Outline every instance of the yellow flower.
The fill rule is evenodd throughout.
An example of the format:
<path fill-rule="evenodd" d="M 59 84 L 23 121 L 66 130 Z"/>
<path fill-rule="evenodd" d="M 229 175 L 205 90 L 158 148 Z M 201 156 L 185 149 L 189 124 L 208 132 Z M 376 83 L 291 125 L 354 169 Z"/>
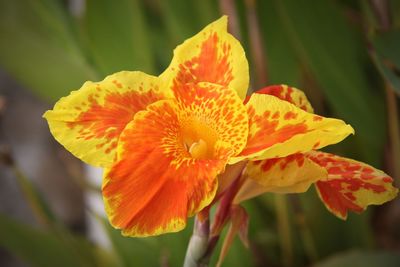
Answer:
<path fill-rule="evenodd" d="M 266 192 L 285 193 L 301 193 L 306 191 L 314 183 L 318 193 L 325 206 L 334 214 L 341 219 L 346 219 L 348 210 L 360 213 L 370 204 L 381 204 L 396 197 L 398 190 L 392 186 L 393 179 L 383 172 L 364 163 L 320 151 L 311 150 L 304 153 L 295 153 L 286 157 L 280 157 L 249 162 L 241 178 L 242 182 L 233 202 L 237 204 L 244 200 Z M 255 94 L 266 94 L 274 96 L 291 103 L 311 114 L 314 110 L 302 91 L 285 85 L 264 87 Z M 315 116 L 316 121 L 323 118 Z M 319 138 L 314 141 L 319 144 Z"/>
<path fill-rule="evenodd" d="M 53 109 L 45 113 L 51 131 L 55 138 L 76 156 L 87 163 L 105 168 L 102 191 L 107 213 L 112 225 L 128 236 L 146 236 L 179 231 L 185 227 L 187 218 L 196 214 L 212 203 L 217 192 L 223 192 L 223 185 L 218 191 L 218 175 L 224 173 L 226 167 L 239 162 L 256 161 L 286 157 L 294 154 L 305 153 L 340 141 L 353 132 L 352 128 L 341 120 L 319 117 L 277 97 L 266 94 L 254 94 L 244 103 L 249 84 L 248 63 L 243 49 L 238 41 L 227 32 L 227 17 L 222 17 L 176 48 L 171 64 L 160 76 L 156 77 L 140 72 L 120 72 L 109 76 L 100 82 L 87 82 L 78 90 L 59 100 Z M 314 179 L 326 179 L 322 172 Z M 251 180 L 259 182 L 257 174 Z M 309 107 L 308 102 L 304 102 L 305 107 Z"/>

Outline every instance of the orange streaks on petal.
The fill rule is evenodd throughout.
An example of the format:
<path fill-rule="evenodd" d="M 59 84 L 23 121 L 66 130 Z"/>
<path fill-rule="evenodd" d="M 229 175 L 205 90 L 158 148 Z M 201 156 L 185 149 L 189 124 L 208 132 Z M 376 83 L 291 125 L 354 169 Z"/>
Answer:
<path fill-rule="evenodd" d="M 188 147 L 184 145 L 187 139 L 203 133 L 191 132 L 186 136 L 187 132 L 182 132 L 186 122 L 185 114 L 187 110 L 174 100 L 157 101 L 148 106 L 146 110 L 137 113 L 133 121 L 129 123 L 121 135 L 118 147 L 118 155 L 119 161 L 106 176 L 103 188 L 104 199 L 108 208 L 107 212 L 113 225 L 118 228 L 122 229 L 124 234 L 134 236 L 145 236 L 177 231 L 184 227 L 187 216 L 191 216 L 198 212 L 212 201 L 217 188 L 217 175 L 224 169 L 228 156 L 231 152 L 230 147 L 219 140 L 215 141 L 214 153 L 199 158 L 190 154 L 203 153 L 202 148 L 195 153 Z M 198 145 L 202 146 L 209 141 L 205 136 Z M 198 143 L 194 140 L 194 147 Z"/>
<path fill-rule="evenodd" d="M 104 80 L 97 82 L 85 82 L 80 89 L 72 92 L 67 96 L 62 98 L 57 102 L 52 110 L 47 111 L 44 115 L 48 122 L 50 130 L 58 142 L 59 142 L 68 150 L 77 157 L 89 164 L 102 167 L 110 167 L 113 163 L 116 157 L 116 141 L 128 122 L 132 120 L 136 112 L 145 109 L 147 105 L 164 98 L 171 93 L 168 88 L 159 89 L 162 79 L 137 71 L 123 71 L 107 76 Z"/>
<path fill-rule="evenodd" d="M 229 59 L 231 51 L 231 46 L 227 43 L 220 43 L 218 34 L 215 32 L 211 32 L 205 41 L 201 45 L 200 51 L 199 55 L 180 64 L 178 73 L 174 81 L 175 84 L 180 84 L 204 82 L 208 82 L 226 86 L 233 80 L 232 70 Z"/>
<path fill-rule="evenodd" d="M 77 139 L 89 140 L 95 138 L 100 138 L 105 139 L 103 143 L 97 145 L 100 146 L 108 145 L 104 152 L 110 153 L 112 149 L 116 147 L 116 144 L 110 146 L 110 142 L 119 136 L 129 121 L 133 119 L 134 114 L 138 111 L 145 109 L 147 105 L 161 99 L 161 96 L 151 91 L 143 93 L 133 91 L 122 93 L 115 92 L 105 95 L 104 103 L 100 104 L 94 95 L 89 95 L 88 102 L 89 108 L 85 111 L 80 113 L 78 117 L 72 122 L 68 122 L 67 125 L 70 129 L 79 128 Z"/>

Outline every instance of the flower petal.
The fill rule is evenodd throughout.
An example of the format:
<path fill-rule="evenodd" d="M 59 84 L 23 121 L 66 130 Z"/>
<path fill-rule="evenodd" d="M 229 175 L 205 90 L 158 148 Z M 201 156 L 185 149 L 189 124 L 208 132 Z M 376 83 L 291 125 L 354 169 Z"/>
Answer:
<path fill-rule="evenodd" d="M 249 118 L 249 135 L 246 146 L 240 155 L 230 160 L 230 165 L 246 158 L 254 160 L 260 160 L 270 158 L 284 157 L 292 154 L 305 152 L 339 142 L 350 134 L 354 133 L 353 128 L 342 121 L 337 119 L 326 118 L 306 112 L 287 102 L 279 99 L 273 96 L 262 94 L 253 94 L 246 105 Z"/>
<path fill-rule="evenodd" d="M 222 18 L 210 24 L 192 38 L 188 39 L 174 50 L 174 55 L 171 64 L 161 76 L 168 80 L 172 80 L 173 85 L 189 83 L 208 82 L 230 87 L 236 90 L 241 99 L 245 98 L 249 83 L 249 76 L 248 63 L 243 49 L 240 43 L 232 35 L 227 32 L 227 17 L 223 16 Z"/>
<path fill-rule="evenodd" d="M 184 227 L 187 216 L 192 216 L 201 210 L 213 200 L 217 187 L 217 175 L 223 171 L 230 155 L 240 152 L 245 143 L 248 124 L 246 115 L 241 112 L 244 108 L 239 98 L 234 91 L 225 90 L 214 84 L 198 83 L 200 84 L 186 84 L 183 90 L 187 93 L 186 97 L 182 95 L 176 99 L 159 101 L 148 106 L 146 110 L 137 113 L 134 119 L 125 129 L 121 135 L 118 147 L 118 161 L 105 176 L 103 188 L 103 194 L 110 220 L 115 227 L 123 230 L 123 234 L 133 236 L 142 236 L 155 235 L 167 232 L 178 231 Z M 204 147 L 195 152 L 193 148 Z"/>
<path fill-rule="evenodd" d="M 219 139 L 228 144 L 233 148 L 233 155 L 236 155 L 242 151 L 246 144 L 248 133 L 248 118 L 246 108 L 242 103 L 241 99 L 237 96 L 236 92 L 228 87 L 222 86 L 215 84 L 203 82 L 195 84 L 183 84 L 179 86 L 174 86 L 172 89 L 179 106 L 182 111 L 181 114 L 182 120 L 186 120 L 185 124 L 189 131 L 197 130 L 199 132 L 205 132 L 207 127 L 211 127 Z"/>
<path fill-rule="evenodd" d="M 328 171 L 328 178 L 317 182 L 316 186 L 319 196 L 327 208 L 338 217 L 342 219 L 346 219 L 348 210 L 360 213 L 369 205 L 373 204 L 378 205 L 388 201 L 396 197 L 398 189 L 392 186 L 393 179 L 383 172 L 364 163 L 350 159 L 341 157 L 332 154 L 316 151 L 306 153 L 307 157 Z"/>
<path fill-rule="evenodd" d="M 226 160 L 197 160 L 190 157 L 180 142 L 179 109 L 175 102 L 171 100 L 163 100 L 148 106 L 147 110 L 137 113 L 134 120 L 127 126 L 121 136 L 119 146 L 119 161 L 106 173 L 103 186 L 103 195 L 108 215 L 113 226 L 123 230 L 123 234 L 131 236 L 143 236 L 156 235 L 167 232 L 173 232 L 181 230 L 186 225 L 186 217 L 192 215 L 200 210 L 210 202 L 214 196 L 217 186 L 216 175 L 223 170 Z"/>
<path fill-rule="evenodd" d="M 246 180 L 251 180 L 257 183 L 256 184 L 249 182 L 242 186 L 235 198 L 235 203 L 237 203 L 256 196 L 265 192 L 284 193 L 301 193 L 307 191 L 311 184 L 319 180 L 327 177 L 327 171 L 311 160 L 307 158 L 302 154 L 294 154 L 283 158 L 270 159 L 259 161 L 250 161 L 245 170 L 244 176 Z"/>
<path fill-rule="evenodd" d="M 293 104 L 299 108 L 310 113 L 314 113 L 313 109 L 304 92 L 294 87 L 286 86 L 288 85 L 271 85 L 273 86 L 268 86 L 257 91 L 254 93 L 261 94 L 265 94 L 272 95 L 279 98 L 279 99 L 284 100 L 292 104 Z"/>
<path fill-rule="evenodd" d="M 118 139 L 125 126 L 132 120 L 136 112 L 145 109 L 147 105 L 166 97 L 167 92 L 161 90 L 158 78 L 141 72 L 130 72 L 124 71 L 109 76 L 100 82 L 87 82 L 78 90 L 72 92 L 69 96 L 61 98 L 55 105 L 53 110 L 47 111 L 44 115 L 48 122 L 50 130 L 53 135 L 63 146 L 77 157 L 90 164 L 97 166 L 106 167 L 111 165 L 115 159 Z"/>

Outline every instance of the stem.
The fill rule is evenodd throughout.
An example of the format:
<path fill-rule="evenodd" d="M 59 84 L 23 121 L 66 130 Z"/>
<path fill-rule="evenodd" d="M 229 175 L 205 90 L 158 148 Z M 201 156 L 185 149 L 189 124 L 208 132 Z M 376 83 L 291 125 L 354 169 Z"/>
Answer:
<path fill-rule="evenodd" d="M 251 55 L 254 66 L 256 77 L 256 81 L 255 85 L 257 89 L 267 84 L 267 67 L 265 58 L 265 55 L 262 44 L 262 39 L 259 26 L 257 14 L 255 6 L 255 0 L 247 0 L 245 1 L 249 36 L 250 43 L 251 49 Z"/>
<path fill-rule="evenodd" d="M 195 223 L 193 233 L 189 243 L 184 263 L 184 267 L 204 267 L 208 266 L 209 262 L 219 240 L 221 232 L 228 221 L 230 216 L 230 209 L 234 198 L 241 184 L 241 178 L 243 170 L 246 165 L 245 163 L 237 177 L 225 191 L 221 198 L 210 233 L 209 214 L 209 208 L 206 208 L 195 217 Z"/>
<path fill-rule="evenodd" d="M 283 266 L 288 267 L 293 265 L 293 255 L 291 237 L 291 232 L 289 219 L 288 212 L 288 208 L 286 199 L 286 195 L 275 194 L 275 204 L 277 215 L 278 227 L 277 225 L 279 235 L 282 254 L 282 262 Z"/>
<path fill-rule="evenodd" d="M 399 132 L 400 134 L 399 125 L 399 119 L 397 113 L 398 109 L 397 104 L 396 95 L 388 82 L 385 82 L 385 90 L 387 106 L 388 120 L 388 132 L 389 136 L 391 157 L 392 165 L 392 175 L 394 178 L 397 185 L 400 185 L 400 143 Z"/>
<path fill-rule="evenodd" d="M 208 217 L 202 220 L 196 215 L 195 222 L 193 232 L 191 239 L 190 239 L 183 266 L 186 267 L 200 267 L 204 266 L 204 267 L 208 266 L 208 262 L 204 264 L 201 260 L 206 253 L 208 247 L 209 235 L 210 231 L 209 224 L 209 219 Z"/>
<path fill-rule="evenodd" d="M 398 112 L 397 102 L 397 98 L 395 93 L 390 82 L 385 77 L 381 70 L 379 70 L 385 82 L 385 93 L 387 106 L 388 126 L 388 132 L 390 148 L 390 155 L 392 172 L 391 175 L 395 178 L 395 182 L 399 185 L 400 181 L 400 165 L 399 161 L 400 157 L 400 132 Z M 370 0 L 370 5 L 373 11 L 378 22 L 381 31 L 388 31 L 392 29 L 392 19 L 389 2 L 386 0 Z M 377 62 L 375 51 L 372 50 L 371 52 L 373 60 Z"/>
<path fill-rule="evenodd" d="M 307 219 L 304 213 L 304 211 L 302 207 L 302 204 L 298 195 L 296 194 L 291 194 L 293 195 L 289 195 L 289 201 L 291 202 L 295 216 L 296 222 L 298 225 L 300 230 L 300 234 L 304 245 L 305 254 L 306 252 L 308 259 L 312 262 L 317 262 L 318 258 L 318 255 L 315 243 L 313 238 L 311 230 L 307 222 Z"/>
<path fill-rule="evenodd" d="M 41 205 L 37 195 L 27 178 L 18 167 L 13 164 L 11 167 L 17 179 L 17 181 L 27 202 L 31 209 L 35 217 L 40 224 L 46 227 L 50 226 L 50 222 L 46 214 Z"/>
<path fill-rule="evenodd" d="M 239 20 L 237 14 L 236 6 L 233 0 L 221 0 L 219 1 L 221 12 L 224 14 L 228 15 L 229 19 L 228 29 L 236 38 L 240 40 L 241 35 L 240 33 Z"/>

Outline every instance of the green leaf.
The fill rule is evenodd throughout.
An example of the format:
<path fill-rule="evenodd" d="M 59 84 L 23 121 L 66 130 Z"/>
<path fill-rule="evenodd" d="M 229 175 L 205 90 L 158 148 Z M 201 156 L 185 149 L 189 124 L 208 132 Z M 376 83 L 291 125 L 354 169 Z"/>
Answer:
<path fill-rule="evenodd" d="M 87 40 L 88 49 L 91 53 L 95 63 L 99 68 L 103 76 L 122 70 L 139 70 L 154 74 L 155 68 L 154 54 L 152 44 L 149 36 L 150 30 L 145 19 L 143 7 L 139 0 L 124 0 L 116 2 L 105 0 L 89 0 L 86 4 L 86 10 L 82 22 L 82 27 L 83 35 Z"/>
<path fill-rule="evenodd" d="M 68 267 L 74 266 L 78 267 L 83 266 L 96 266 L 93 247 L 86 240 L 71 235 L 67 232 L 60 230 L 54 230 L 50 232 L 33 228 L 32 226 L 25 225 L 4 216 L 0 214 L 0 246 L 14 254 L 32 265 L 32 266 L 45 267 L 63 266 Z"/>
<path fill-rule="evenodd" d="M 120 266 L 158 266 L 160 262 L 160 258 L 159 255 L 160 251 L 158 243 L 154 238 L 135 238 L 125 237 L 121 235 L 120 231 L 113 228 L 111 226 L 106 220 L 99 218 L 104 226 L 113 246 L 114 251 L 118 258 L 119 258 Z"/>
<path fill-rule="evenodd" d="M 74 37 L 67 16 L 63 10 L 59 1 L 37 0 L 24 1 L 20 0 L 13 1 L 1 0 L 0 5 L 0 56 L 0 65 L 25 86 L 46 99 L 55 100 L 65 95 L 70 91 L 79 87 L 86 79 L 97 79 L 97 74 L 87 62 Z"/>
<path fill-rule="evenodd" d="M 396 92 L 396 93 L 400 95 L 400 48 L 400 30 L 395 30 L 391 31 L 378 33 L 372 37 L 372 42 L 374 46 L 376 53 L 378 59 L 376 63 L 387 81 L 391 83 Z"/>
<path fill-rule="evenodd" d="M 319 198 L 314 187 L 311 187 L 309 191 L 300 195 L 302 207 L 306 220 L 309 225 L 314 244 L 319 257 L 325 257 L 335 252 L 355 248 L 353 247 L 368 249 L 372 247 L 372 230 L 370 224 L 370 218 L 368 210 L 360 214 L 350 213 L 346 221 L 341 220 L 328 211 Z M 368 209 L 371 210 L 372 206 Z"/>
<path fill-rule="evenodd" d="M 388 252 L 379 252 L 357 251 L 351 251 L 353 252 L 348 252 L 337 255 L 315 265 L 315 267 L 383 267 L 381 266 L 390 267 L 395 267 L 399 266 L 400 260 L 400 255 Z"/>
<path fill-rule="evenodd" d="M 160 236 L 152 237 L 140 238 L 126 237 L 122 236 L 120 230 L 113 229 L 111 226 L 106 220 L 99 218 L 104 225 L 104 226 L 113 246 L 115 252 L 119 258 L 120 264 L 122 266 L 160 266 L 164 262 L 168 263 L 169 266 L 179 266 L 183 263 L 186 251 L 186 249 L 192 230 L 192 220 L 189 220 L 187 227 L 182 232 L 166 234 Z"/>
<path fill-rule="evenodd" d="M 294 86 L 298 86 L 300 79 L 300 70 L 296 54 L 291 45 L 288 37 L 283 30 L 283 25 L 279 23 L 279 15 L 276 10 L 272 1 L 257 1 L 258 6 L 257 9 L 260 20 L 260 26 L 262 35 L 264 40 L 263 44 L 265 53 L 268 66 L 268 79 L 270 84 L 286 84 Z"/>
<path fill-rule="evenodd" d="M 365 161 L 376 165 L 379 161 L 385 138 L 385 128 L 384 105 L 382 93 L 375 91 L 365 71 L 365 63 L 369 60 L 361 38 L 350 26 L 335 2 L 330 0 L 322 1 L 314 1 L 310 4 L 306 4 L 302 1 L 292 0 L 278 1 L 274 1 L 281 22 L 289 36 L 300 60 L 306 65 L 322 89 L 335 114 L 352 124 L 356 131 L 355 142 Z"/>

